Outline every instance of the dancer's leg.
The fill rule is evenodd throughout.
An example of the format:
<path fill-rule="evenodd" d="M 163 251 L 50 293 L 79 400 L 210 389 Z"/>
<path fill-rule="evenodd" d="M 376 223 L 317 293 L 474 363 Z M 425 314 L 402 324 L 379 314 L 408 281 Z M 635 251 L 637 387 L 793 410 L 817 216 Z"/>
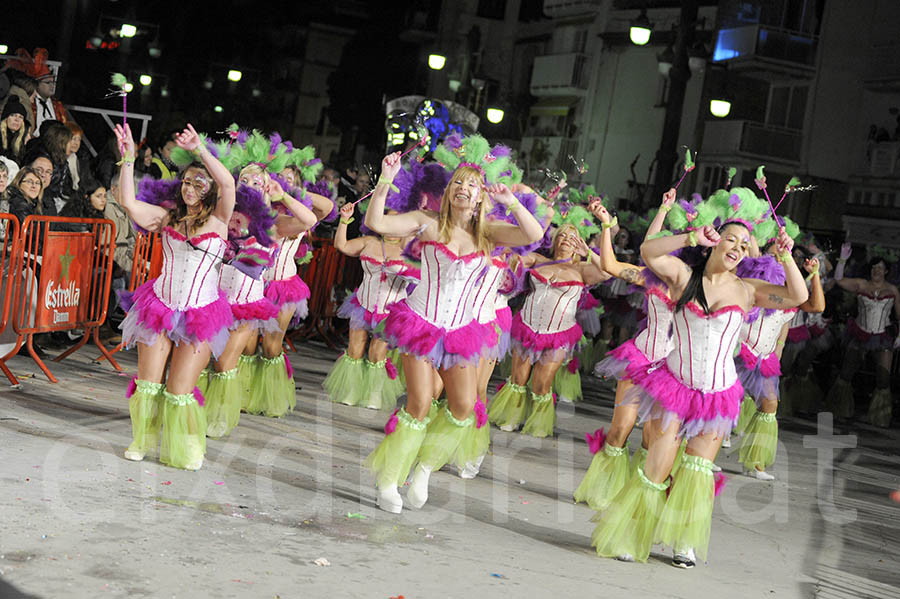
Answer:
<path fill-rule="evenodd" d="M 511 373 L 505 385 L 494 396 L 488 407 L 488 416 L 490 421 L 505 431 L 513 431 L 524 421 L 528 407 L 527 385 L 531 371 L 531 363 L 528 358 L 521 355 L 513 348 Z"/>
<path fill-rule="evenodd" d="M 199 393 L 195 394 L 196 381 L 204 367 L 208 364 L 211 352 L 208 343 L 200 344 L 183 344 L 173 348 L 170 368 L 166 383 L 165 398 L 162 415 L 162 436 L 160 458 L 163 463 L 179 468 L 196 470 L 201 467 L 206 447 L 205 441 L 207 428 L 205 413 L 202 407 L 202 396 L 198 397 Z"/>
<path fill-rule="evenodd" d="M 141 461 L 147 452 L 157 447 L 161 422 L 160 412 L 163 388 L 162 382 L 166 369 L 172 343 L 165 335 L 160 334 L 152 345 L 138 343 L 138 371 L 133 388 L 129 387 L 128 393 L 130 418 L 132 427 L 132 441 L 124 453 L 128 460 Z"/>
<path fill-rule="evenodd" d="M 532 397 L 532 409 L 522 429 L 522 433 L 538 437 L 553 436 L 556 418 L 555 403 L 552 391 L 552 386 L 554 378 L 561 365 L 560 361 L 547 362 L 539 361 L 533 366 L 531 379 Z"/>
<path fill-rule="evenodd" d="M 777 449 L 778 426 L 775 414 L 778 407 L 778 400 L 774 398 L 766 398 L 761 401 L 760 409 L 754 414 L 746 428 L 746 433 L 739 454 L 739 459 L 749 473 L 761 480 L 774 480 L 773 476 L 765 471 L 774 461 Z"/>

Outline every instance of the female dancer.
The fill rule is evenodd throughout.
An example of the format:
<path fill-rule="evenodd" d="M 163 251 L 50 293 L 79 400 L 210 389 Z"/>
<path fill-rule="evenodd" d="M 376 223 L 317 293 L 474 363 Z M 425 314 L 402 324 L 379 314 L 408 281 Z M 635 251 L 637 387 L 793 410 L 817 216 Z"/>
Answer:
<path fill-rule="evenodd" d="M 310 296 L 310 289 L 297 273 L 297 266 L 294 259 L 301 246 L 305 232 L 310 228 L 307 214 L 305 222 L 299 221 L 280 230 L 278 237 L 278 250 L 274 265 L 263 273 L 265 284 L 264 295 L 278 307 L 277 327 L 262 333 L 262 355 L 256 355 L 256 365 L 250 365 L 256 352 L 258 337 L 253 334 L 244 350 L 243 367 L 250 371 L 249 396 L 244 409 L 249 413 L 278 418 L 293 410 L 296 403 L 296 389 L 291 364 L 283 349 L 284 336 L 292 319 L 304 319 L 307 314 L 307 301 Z M 318 221 L 333 212 L 334 204 L 330 199 L 319 194 L 310 192 L 301 186 L 289 193 L 279 185 L 270 199 L 274 207 L 285 216 L 292 217 L 292 194 L 297 194 L 297 202 L 311 201 L 310 210 Z"/>
<path fill-rule="evenodd" d="M 513 431 L 525 420 L 522 433 L 538 437 L 552 436 L 556 418 L 555 401 L 551 388 L 557 371 L 563 362 L 571 358 L 582 337 L 582 330 L 575 318 L 579 299 L 585 286 L 591 286 L 610 278 L 592 259 L 595 255 L 589 248 L 573 224 L 565 224 L 557 231 L 553 246 L 553 260 L 533 253 L 522 258 L 523 264 L 530 269 L 531 290 L 522 309 L 513 319 L 511 330 L 512 348 L 512 373 L 506 384 L 493 398 L 488 412 L 489 420 L 505 431 Z M 530 409 L 527 400 L 529 376 L 533 403 Z"/>
<path fill-rule="evenodd" d="M 280 332 L 278 319 L 279 309 L 265 294 L 264 269 L 275 263 L 276 239 L 296 235 L 312 227 L 318 221 L 312 211 L 285 192 L 279 183 L 268 176 L 264 167 L 259 164 L 249 164 L 241 170 L 238 179 L 240 201 L 229 224 L 229 241 L 237 246 L 238 258 L 244 254 L 257 264 L 254 273 L 233 263 L 223 265 L 219 285 L 231 307 L 235 322 L 225 350 L 215 361 L 214 370 L 210 373 L 206 392 L 207 435 L 215 438 L 227 435 L 238 423 L 242 406 L 247 390 L 238 378 L 238 363 L 243 350 L 261 330 L 266 335 Z M 274 219 L 270 213 L 272 197 L 281 199 L 291 214 L 281 214 Z M 274 240 L 267 231 L 274 224 Z"/>
<path fill-rule="evenodd" d="M 630 372 L 658 363 L 667 356 L 670 348 L 670 335 L 674 304 L 669 296 L 668 289 L 646 268 L 618 261 L 613 250 L 610 231 L 615 221 L 596 199 L 589 207 L 601 223 L 600 262 L 604 271 L 632 285 L 639 285 L 647 288 L 647 326 L 637 336 L 611 351 L 606 359 L 596 365 L 595 372 L 600 376 L 617 378 L 617 384 L 612 423 L 603 443 L 598 449 L 584 478 L 574 494 L 575 502 L 586 502 L 593 510 L 602 511 L 623 487 L 630 475 L 626 442 L 637 420 L 637 402 L 626 402 L 626 395 L 632 387 Z M 662 205 L 646 233 L 650 238 L 662 230 L 663 222 L 675 199 L 675 190 L 671 189 L 663 195 Z M 646 457 L 646 437 L 635 453 L 635 461 L 640 465 Z"/>
<path fill-rule="evenodd" d="M 159 278 L 149 281 L 134 292 L 133 303 L 121 326 L 125 345 L 138 345 L 138 373 L 128 391 L 133 440 L 125 454 L 126 459 L 142 460 L 145 454 L 156 446 L 161 426 L 160 461 L 174 467 L 196 470 L 202 466 L 205 450 L 206 420 L 202 407 L 203 397 L 194 385 L 212 353 L 217 357 L 223 351 L 233 319 L 230 308 L 218 289 L 219 269 L 226 245 L 225 238 L 235 202 L 235 181 L 225 167 L 210 154 L 191 125 L 175 138 L 177 145 L 186 151 L 195 153 L 200 160 L 185 169 L 174 207 L 170 209 L 136 201 L 133 181 L 135 147 L 130 128 L 116 125 L 116 134 L 123 156 L 120 174 L 121 205 L 136 224 L 146 230 L 162 232 L 163 268 Z"/>
<path fill-rule="evenodd" d="M 779 256 L 786 256 L 787 287 L 737 277 L 734 272 L 750 246 L 750 233 L 742 223 L 725 223 L 719 231 L 708 225 L 689 233 L 645 241 L 640 249 L 647 267 L 661 278 L 677 299 L 674 314 L 674 347 L 662 366 L 632 373 L 632 381 L 647 393 L 638 409 L 648 433 L 649 448 L 645 466 L 637 468 L 634 475 L 598 517 L 599 523 L 591 539 L 599 555 L 645 562 L 654 541 L 674 546 L 676 554 L 673 566 L 693 567 L 697 555 L 706 559 L 714 492 L 712 465 L 722 439 L 734 426 L 743 392 L 735 371 L 733 354 L 745 313 L 753 306 L 786 309 L 806 301 L 808 296 L 802 276 L 790 256 L 791 240 L 782 230 L 777 241 Z M 692 268 L 671 253 L 682 248 L 699 244 L 711 250 Z M 684 460 L 673 481 L 671 494 L 666 499 L 667 479 L 682 437 L 689 439 Z"/>
<path fill-rule="evenodd" d="M 867 353 L 872 352 L 875 364 L 875 386 L 868 412 L 869 423 L 884 427 L 889 426 L 892 418 L 892 399 L 890 391 L 890 372 L 893 350 L 900 347 L 900 334 L 892 342 L 886 330 L 889 324 L 892 308 L 896 319 L 900 322 L 900 290 L 885 280 L 888 269 L 887 261 L 882 257 L 874 257 L 867 265 L 868 279 L 844 277 L 845 264 L 852 254 L 851 244 L 847 242 L 842 245 L 839 261 L 833 276 L 838 286 L 857 295 L 858 311 L 857 318 L 851 320 L 848 327 L 849 341 L 845 358 L 838 379 L 828 394 L 827 403 L 837 418 L 850 419 L 855 413 L 852 383 L 853 376 Z"/>
<path fill-rule="evenodd" d="M 739 459 L 748 475 L 764 481 L 774 481 L 774 476 L 765 470 L 774 462 L 777 447 L 778 425 L 775 416 L 779 401 L 779 380 L 781 373 L 780 360 L 790 323 L 798 309 L 776 310 L 767 309 L 750 316 L 741 337 L 740 360 L 736 360 L 736 368 L 745 392 L 755 403 L 756 410 L 747 424 L 739 455 Z M 758 259 L 744 259 L 737 271 L 741 277 L 764 280 L 776 285 L 784 283 L 784 270 L 769 251 L 775 248 L 770 244 L 766 253 Z M 822 312 L 825 307 L 824 294 L 818 272 L 818 261 L 807 260 L 804 267 L 813 279 L 808 300 L 799 306 L 799 312 Z"/>
<path fill-rule="evenodd" d="M 338 359 L 322 384 L 333 401 L 355 406 L 359 405 L 374 409 L 393 410 L 403 390 L 396 368 L 387 356 L 388 346 L 384 340 L 373 336 L 369 342 L 369 336 L 377 325 L 387 317 L 389 305 L 406 298 L 407 281 L 400 275 L 407 267 L 401 251 L 408 240 L 396 237 L 368 235 L 347 241 L 347 228 L 353 221 L 354 205 L 349 202 L 340 208 L 341 218 L 335 236 L 334 247 L 345 255 L 360 258 L 364 278 L 357 290 L 344 301 L 337 315 L 350 320 L 348 349 Z M 366 355 L 366 343 L 370 346 Z"/>
<path fill-rule="evenodd" d="M 427 501 L 429 475 L 452 458 L 463 465 L 483 452 L 472 447 L 473 456 L 458 453 L 460 442 L 474 422 L 473 412 L 477 391 L 477 365 L 484 335 L 496 334 L 474 320 L 470 295 L 476 281 L 483 273 L 494 245 L 515 246 L 536 242 L 543 234 L 542 227 L 503 183 L 495 183 L 512 164 L 507 156 L 490 155 L 493 160 L 479 164 L 488 153 L 486 142 L 484 151 L 465 153 L 467 162 L 462 162 L 458 153 L 446 157 L 457 165 L 443 195 L 440 213 L 418 210 L 396 215 L 384 215 L 384 202 L 388 189 L 400 167 L 399 153 L 389 155 L 382 161 L 382 173 L 366 215 L 366 226 L 381 234 L 399 237 L 415 235 L 422 241 L 422 279 L 408 298 L 394 305 L 382 325 L 385 338 L 403 352 L 402 359 L 407 382 L 407 405 L 392 416 L 385 428 L 386 437 L 366 461 L 376 474 L 379 508 L 398 514 L 404 505 L 396 487 L 403 484 L 412 465 L 418 462 L 406 501 L 418 509 Z M 447 404 L 430 424 L 427 419 L 433 391 L 432 368 L 437 368 L 447 393 Z M 509 209 L 519 223 L 485 222 L 489 196 Z"/>

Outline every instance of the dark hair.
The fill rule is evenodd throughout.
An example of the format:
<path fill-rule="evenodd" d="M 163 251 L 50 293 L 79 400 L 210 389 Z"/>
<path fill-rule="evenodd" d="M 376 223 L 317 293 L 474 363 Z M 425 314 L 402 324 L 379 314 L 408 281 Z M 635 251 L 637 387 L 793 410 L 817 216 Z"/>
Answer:
<path fill-rule="evenodd" d="M 873 267 L 880 263 L 883 263 L 885 267 L 885 271 L 888 271 L 890 269 L 890 265 L 885 257 L 881 256 L 876 256 L 868 261 L 866 268 L 865 277 L 867 278 L 871 276 L 871 271 Z"/>
<path fill-rule="evenodd" d="M 21 193 L 20 185 L 23 179 L 29 174 L 34 175 L 38 180 L 41 187 L 38 196 L 34 202 L 36 214 L 42 214 L 43 208 L 42 201 L 44 189 L 43 181 L 38 173 L 31 166 L 26 166 L 21 168 L 20 168 L 16 175 L 10 183 L 9 186 L 17 189 Z"/>
<path fill-rule="evenodd" d="M 59 125 L 55 125 L 42 132 L 40 138 L 42 144 L 48 153 L 55 168 L 58 165 L 66 161 L 66 149 L 73 136 L 72 131 L 66 126 L 60 123 Z"/>
<path fill-rule="evenodd" d="M 693 265 L 690 279 L 679 299 L 676 303 L 676 312 L 681 311 L 688 302 L 695 300 L 703 310 L 705 314 L 709 314 L 709 306 L 706 298 L 702 280 L 704 271 L 708 261 L 711 251 L 708 250 L 703 252 L 702 256 L 697 263 Z M 738 221 L 727 221 L 715 230 L 719 232 L 723 231 L 727 226 L 732 225 L 740 226 L 749 231 L 746 225 Z"/>
<path fill-rule="evenodd" d="M 218 188 L 216 183 L 203 163 L 194 161 L 181 171 L 181 179 L 183 180 L 184 174 L 191 168 L 202 170 L 210 180 L 210 188 L 206 195 L 200 200 L 202 205 L 200 214 L 192 225 L 193 230 L 203 226 L 215 208 L 218 200 Z M 187 207 L 182 195 L 183 184 L 178 186 L 178 195 L 176 205 L 169 212 L 169 221 L 174 224 L 184 221 L 187 216 Z M 190 236 L 189 231 L 187 236 Z"/>

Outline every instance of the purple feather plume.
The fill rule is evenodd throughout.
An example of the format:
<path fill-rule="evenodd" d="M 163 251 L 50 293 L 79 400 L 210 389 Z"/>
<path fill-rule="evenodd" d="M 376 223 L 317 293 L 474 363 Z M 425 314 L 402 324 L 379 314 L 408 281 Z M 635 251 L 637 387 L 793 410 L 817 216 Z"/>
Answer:
<path fill-rule="evenodd" d="M 235 139 L 235 143 L 242 146 L 246 143 L 249 138 L 250 133 L 246 130 L 243 129 L 239 130 Z"/>
<path fill-rule="evenodd" d="M 281 135 L 277 132 L 273 132 L 270 137 L 270 150 L 269 154 L 274 155 L 279 145 L 282 141 Z"/>
<path fill-rule="evenodd" d="M 274 227 L 277 215 L 265 201 L 261 192 L 247 185 L 238 185 L 235 195 L 235 211 L 241 213 L 249 219 L 248 230 L 250 235 L 254 236 L 261 245 L 269 247 L 275 244 L 275 240 L 271 237 L 270 232 Z"/>
<path fill-rule="evenodd" d="M 463 142 L 462 135 L 458 132 L 453 132 L 444 139 L 443 144 L 446 147 L 451 150 L 455 150 L 461 147 Z"/>
<path fill-rule="evenodd" d="M 496 144 L 492 149 L 490 153 L 495 158 L 507 157 L 511 155 L 511 150 L 509 147 L 502 144 Z"/>

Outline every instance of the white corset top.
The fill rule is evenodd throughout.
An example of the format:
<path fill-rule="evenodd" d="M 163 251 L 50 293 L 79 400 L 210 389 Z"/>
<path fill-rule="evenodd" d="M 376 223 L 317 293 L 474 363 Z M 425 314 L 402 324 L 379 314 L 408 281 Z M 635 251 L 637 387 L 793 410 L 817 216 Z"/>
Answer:
<path fill-rule="evenodd" d="M 442 244 L 435 241 L 423 241 L 421 255 L 421 280 L 407 299 L 407 303 L 410 308 L 434 326 L 451 330 L 470 324 L 473 319 L 473 304 L 471 296 L 480 276 L 485 269 L 486 259 L 483 253 L 474 253 L 463 256 L 457 256 Z"/>
<path fill-rule="evenodd" d="M 674 313 L 673 324 L 674 332 L 672 349 L 666 359 L 668 368 L 673 375 L 689 388 L 706 392 L 722 391 L 732 386 L 737 379 L 733 356 L 744 319 L 744 312 L 738 306 L 727 306 L 707 316 L 691 301 L 681 311 Z"/>
<path fill-rule="evenodd" d="M 581 281 L 551 282 L 532 269 L 530 276 L 532 290 L 527 296 L 521 312 L 522 322 L 535 332 L 544 334 L 560 332 L 571 328 L 576 325 L 576 316 L 578 304 L 584 285 Z"/>
<path fill-rule="evenodd" d="M 649 362 L 655 362 L 664 359 L 669 353 L 671 346 L 670 340 L 675 303 L 670 300 L 663 291 L 656 287 L 649 287 L 646 292 L 647 300 L 647 309 L 646 328 L 639 333 L 634 340 L 635 345 L 645 356 Z"/>
<path fill-rule="evenodd" d="M 863 331 L 872 334 L 879 334 L 884 333 L 889 323 L 890 313 L 895 299 L 891 296 L 876 298 L 862 294 L 858 294 L 858 312 L 856 323 Z"/>
<path fill-rule="evenodd" d="M 473 305 L 474 317 L 480 324 L 488 323 L 495 320 L 499 293 L 499 289 L 505 278 L 504 270 L 508 267 L 502 259 L 494 258 L 488 266 L 485 275 L 477 282 L 473 296 Z"/>
<path fill-rule="evenodd" d="M 384 262 L 369 256 L 360 256 L 363 273 L 363 279 L 356 293 L 357 300 L 362 307 L 368 311 L 379 313 L 385 313 L 385 306 L 405 298 L 407 283 L 403 278 L 397 276 L 406 266 L 404 261 L 400 259 L 389 260 Z"/>
<path fill-rule="evenodd" d="M 154 283 L 154 293 L 168 308 L 180 310 L 203 307 L 218 299 L 219 293 L 219 271 L 226 247 L 226 242 L 217 234 L 209 233 L 194 237 L 189 240 L 173 229 L 166 227 L 161 237 L 163 256 L 163 264 L 161 273 Z"/>
<path fill-rule="evenodd" d="M 267 281 L 280 280 L 286 280 L 294 277 L 297 273 L 297 267 L 294 258 L 300 246 L 303 242 L 305 232 L 292 239 L 286 238 L 282 238 L 279 242 L 279 252 L 276 258 L 275 264 L 264 272 L 263 278 Z"/>
<path fill-rule="evenodd" d="M 764 309 L 754 322 L 745 324 L 742 336 L 742 341 L 752 353 L 758 356 L 768 356 L 776 350 L 777 342 L 784 324 L 793 320 L 797 309 L 789 310 L 776 310 L 768 315 Z"/>
<path fill-rule="evenodd" d="M 248 304 L 258 301 L 264 297 L 265 283 L 264 274 L 258 279 L 254 279 L 230 264 L 223 264 L 218 287 L 224 292 L 230 304 Z M 270 256 L 275 252 L 275 246 L 267 248 L 255 242 L 248 247 L 265 252 Z"/>

